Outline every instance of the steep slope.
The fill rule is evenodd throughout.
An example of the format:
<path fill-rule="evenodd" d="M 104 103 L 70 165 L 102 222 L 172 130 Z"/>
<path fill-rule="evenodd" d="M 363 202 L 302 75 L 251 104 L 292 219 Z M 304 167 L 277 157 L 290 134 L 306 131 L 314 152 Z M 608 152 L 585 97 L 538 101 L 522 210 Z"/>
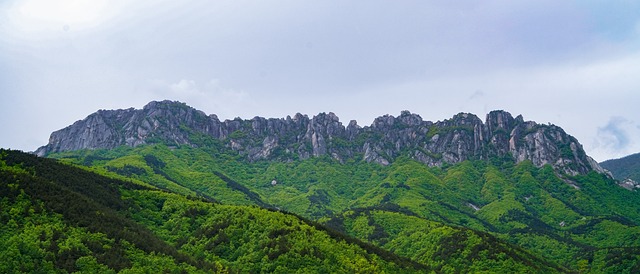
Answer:
<path fill-rule="evenodd" d="M 387 259 L 384 254 L 408 256 L 411 263 L 441 272 L 497 271 L 512 272 L 640 272 L 640 195 L 619 186 L 604 169 L 587 156 L 578 141 L 556 126 L 527 122 L 504 111 L 491 111 L 483 122 L 476 115 L 461 113 L 448 120 L 433 122 L 424 121 L 417 115 L 405 111 L 398 117 L 387 115 L 377 118 L 371 126 L 361 127 L 353 120 L 346 128 L 333 113 L 322 113 L 312 118 L 300 114 L 284 119 L 218 120 L 179 102 L 151 102 L 141 110 L 100 111 L 69 127 L 53 133 L 50 142 L 36 153 L 88 168 L 110 177 L 132 180 L 143 186 L 164 190 L 150 195 L 151 190 L 132 190 L 124 192 L 140 205 L 125 212 L 168 242 L 187 248 L 198 259 L 221 243 L 225 244 L 228 233 L 257 218 L 251 214 L 228 213 L 244 220 L 230 223 L 215 224 L 211 229 L 226 236 L 208 235 L 199 218 L 218 218 L 215 212 L 201 209 L 200 203 L 216 201 L 226 205 L 215 208 L 235 209 L 253 205 L 276 211 L 288 211 L 314 221 L 302 221 L 323 231 L 321 223 L 360 240 L 345 240 Z M 228 249 L 220 249 L 209 263 L 242 270 L 244 264 L 266 266 L 262 256 L 272 259 L 274 250 L 292 246 L 290 241 L 252 245 L 242 233 L 230 241 L 236 250 L 264 250 L 250 259 Z M 183 202 L 191 207 L 182 207 L 170 202 L 165 210 L 166 201 L 185 198 L 196 197 L 203 201 Z M 310 249 L 298 248 L 296 252 L 315 255 Z M 264 239 L 290 232 L 273 234 L 261 234 Z"/>
<path fill-rule="evenodd" d="M 537 272 L 545 272 L 555 268 L 555 271 L 567 271 L 554 264 L 544 260 L 533 257 L 527 252 L 497 239 L 492 235 L 468 229 L 446 226 L 441 223 L 426 220 L 422 218 L 393 211 L 393 208 L 381 209 L 374 209 L 370 208 L 349 210 L 330 220 L 331 224 L 350 234 L 369 241 L 400 255 L 405 256 L 431 267 L 437 272 L 449 272 L 456 273 L 469 272 L 474 273 L 486 271 L 508 273 L 521 273 L 532 267 Z"/>
<path fill-rule="evenodd" d="M 52 153 L 84 149 L 115 148 L 122 145 L 135 146 L 143 144 L 160 143 L 176 146 L 184 144 L 195 146 L 222 146 L 240 153 L 249 161 L 264 160 L 284 160 L 305 159 L 327 155 L 340 161 L 355 159 L 387 165 L 402 156 L 409 157 L 431 166 L 438 166 L 476 159 L 489 159 L 497 157 L 507 157 L 518 163 L 527 160 L 540 167 L 548 163 L 561 172 L 571 174 L 585 174 L 592 170 L 604 172 L 601 167 L 586 154 L 577 140 L 556 126 L 525 122 L 521 115 L 515 118 L 505 111 L 493 111 L 488 114 L 484 123 L 474 114 L 461 113 L 450 119 L 437 122 L 423 121 L 420 116 L 404 111 L 397 117 L 387 115 L 377 118 L 371 126 L 361 127 L 353 120 L 345 127 L 333 113 L 321 113 L 311 118 L 301 114 L 281 119 L 256 117 L 250 120 L 237 119 L 221 121 L 214 115 L 209 115 L 178 102 L 163 101 L 150 103 L 140 110 L 101 110 L 68 127 L 52 133 L 48 144 L 38 149 L 35 154 L 42 156 Z"/>
<path fill-rule="evenodd" d="M 640 188 L 640 184 L 637 182 L 640 182 L 640 153 L 636 154 L 631 155 L 618 159 L 614 159 L 605 161 L 600 164 L 602 167 L 610 171 L 617 180 L 626 181 L 628 188 Z"/>
<path fill-rule="evenodd" d="M 131 206 L 130 202 L 122 199 L 121 190 L 147 189 L 129 182 L 110 179 L 79 169 L 57 163 L 53 160 L 37 158 L 17 151 L 8 151 L 0 149 L 0 187 L 2 210 L 0 217 L 2 220 L 0 256 L 3 260 L 1 272 L 9 273 L 41 271 L 46 272 L 63 271 L 110 272 L 128 269 L 135 271 L 173 271 L 182 270 L 198 272 L 227 272 L 224 266 L 214 263 L 197 262 L 192 256 L 181 253 L 173 246 L 167 243 L 143 226 L 123 216 L 120 212 Z"/>
<path fill-rule="evenodd" d="M 129 182 L 104 177 L 91 172 L 19 152 L 0 150 L 0 220 L 0 259 L 0 273 L 27 272 L 71 272 L 76 271 L 110 273 L 125 270 L 136 272 L 278 272 L 282 273 L 301 272 L 309 273 L 382 272 L 400 273 L 429 271 L 425 266 L 331 231 L 319 225 L 292 215 L 253 207 L 226 206 L 156 190 Z"/>
<path fill-rule="evenodd" d="M 269 206 L 302 215 L 397 254 L 402 254 L 437 269 L 443 269 L 443 262 L 438 263 L 437 243 L 451 243 L 445 235 L 436 236 L 423 229 L 419 238 L 409 223 L 423 223 L 425 227 L 467 227 L 470 231 L 449 234 L 469 239 L 486 239 L 484 232 L 504 240 L 553 264 L 559 264 L 571 270 L 594 273 L 640 269 L 640 196 L 618 186 L 613 179 L 593 171 L 586 175 L 571 176 L 559 173 L 549 165 L 539 168 L 528 160 L 515 165 L 511 159 L 496 159 L 468 161 L 442 167 L 430 167 L 407 157 L 400 157 L 388 166 L 353 160 L 342 163 L 327 156 L 286 162 L 268 161 L 249 162 L 235 151 L 214 148 L 170 147 L 160 144 L 120 148 L 112 150 L 87 150 L 66 152 L 51 155 L 74 163 L 91 165 L 97 170 L 109 171 L 121 174 L 131 174 L 131 178 L 162 187 L 166 186 L 165 174 L 175 182 L 175 189 L 189 195 L 198 195 L 231 204 L 246 205 L 260 201 Z M 503 244 L 478 245 L 480 250 L 474 250 L 472 241 L 451 252 L 468 265 L 455 264 L 466 269 L 475 269 L 475 262 L 460 258 L 476 258 L 492 266 L 501 265 L 488 254 L 510 254 L 517 257 L 520 251 L 495 249 Z M 150 155 L 163 161 L 155 171 L 146 159 Z M 420 253 L 413 248 L 423 246 Z M 230 186 L 225 180 L 234 181 Z"/>

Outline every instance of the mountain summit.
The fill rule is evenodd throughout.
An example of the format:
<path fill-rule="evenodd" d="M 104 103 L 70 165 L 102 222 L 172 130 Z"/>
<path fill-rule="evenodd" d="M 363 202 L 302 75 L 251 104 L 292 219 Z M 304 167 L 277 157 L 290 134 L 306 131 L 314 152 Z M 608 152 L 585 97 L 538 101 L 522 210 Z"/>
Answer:
<path fill-rule="evenodd" d="M 100 110 L 65 128 L 52 133 L 48 144 L 34 152 L 41 157 L 50 153 L 83 149 L 109 149 L 124 145 L 131 146 L 153 143 L 165 143 L 169 145 L 187 145 L 196 146 L 219 145 L 236 151 L 251 161 L 301 159 L 326 155 L 338 160 L 357 159 L 387 165 L 400 156 L 409 157 L 431 166 L 456 163 L 471 159 L 511 158 L 516 162 L 529 160 L 536 166 L 551 165 L 558 171 L 570 174 L 585 174 L 593 170 L 601 173 L 606 172 L 591 157 L 587 156 L 580 143 L 561 128 L 554 125 L 546 125 L 524 120 L 522 116 L 513 117 L 510 113 L 500 110 L 489 112 L 484 122 L 474 114 L 460 113 L 447 120 L 435 122 L 423 121 L 419 115 L 404 111 L 397 117 L 386 115 L 376 118 L 371 126 L 361 127 L 353 120 L 345 127 L 334 113 L 321 113 L 311 118 L 299 113 L 291 117 L 275 119 L 258 117 L 248 120 L 237 119 L 220 121 L 216 115 L 208 115 L 183 103 L 170 101 L 152 101 L 142 109 Z"/>

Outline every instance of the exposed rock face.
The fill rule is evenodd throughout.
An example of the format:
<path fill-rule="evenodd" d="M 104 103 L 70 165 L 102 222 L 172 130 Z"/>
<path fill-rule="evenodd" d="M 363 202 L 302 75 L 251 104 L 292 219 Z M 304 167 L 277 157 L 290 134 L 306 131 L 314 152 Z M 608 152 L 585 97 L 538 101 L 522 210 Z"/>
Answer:
<path fill-rule="evenodd" d="M 587 156 L 578 141 L 555 125 L 543 125 L 524 120 L 521 116 L 514 118 L 506 111 L 491 111 L 484 122 L 473 114 L 461 113 L 448 120 L 435 122 L 425 121 L 418 115 L 404 111 L 397 117 L 387 115 L 376 118 L 371 126 L 361 127 L 353 120 L 345 127 L 334 113 L 321 113 L 311 118 L 301 114 L 281 119 L 256 117 L 250 120 L 237 119 L 221 121 L 214 115 L 208 115 L 179 102 L 163 101 L 150 103 L 140 110 L 101 110 L 66 128 L 52 133 L 48 144 L 38 149 L 35 153 L 41 156 L 54 152 L 83 149 L 114 148 L 121 145 L 135 146 L 143 144 L 161 142 L 166 144 L 199 146 L 207 144 L 202 139 L 218 140 L 226 147 L 246 156 L 248 160 L 273 159 L 281 160 L 302 159 L 326 155 L 342 161 L 353 157 L 388 166 L 398 156 L 407 156 L 431 166 L 438 166 L 447 163 L 456 163 L 469 159 L 488 159 L 492 157 L 512 157 L 517 163 L 528 159 L 538 166 L 549 164 L 559 171 L 571 174 L 583 174 L 590 171 L 605 172 L 594 160 Z"/>
<path fill-rule="evenodd" d="M 636 189 L 640 189 L 640 183 L 637 182 L 631 179 L 626 179 L 624 180 L 618 184 L 620 186 L 628 190 L 632 191 Z"/>

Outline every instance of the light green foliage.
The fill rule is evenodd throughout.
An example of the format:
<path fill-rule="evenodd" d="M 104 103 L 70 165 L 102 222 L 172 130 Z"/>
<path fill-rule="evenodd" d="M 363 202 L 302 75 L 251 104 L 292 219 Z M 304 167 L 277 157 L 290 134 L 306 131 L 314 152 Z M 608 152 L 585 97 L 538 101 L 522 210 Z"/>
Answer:
<path fill-rule="evenodd" d="M 327 233 L 301 221 L 297 217 L 254 207 L 245 207 L 222 205 L 215 205 L 205 202 L 189 200 L 175 194 L 147 191 L 135 191 L 128 194 L 141 204 L 162 204 L 161 212 L 162 220 L 158 222 L 149 218 L 143 211 L 131 210 L 131 215 L 138 221 L 149 224 L 152 230 L 169 242 L 176 242 L 181 249 L 198 259 L 213 263 L 219 261 L 233 269 L 243 272 L 250 272 L 258 269 L 262 272 L 284 272 L 288 273 L 302 270 L 314 273 L 352 273 L 357 272 L 408 271 L 387 262 L 375 255 L 366 252 L 361 247 L 331 238 Z"/>
<path fill-rule="evenodd" d="M 305 220 L 295 215 L 254 207 L 216 204 L 211 202 L 161 190 L 156 190 L 106 178 L 47 160 L 16 152 L 6 158 L 15 161 L 29 161 L 24 164 L 33 166 L 35 175 L 10 171 L 20 165 L 6 164 L 0 168 L 0 191 L 3 195 L 0 201 L 0 242 L 1 273 L 29 272 L 130 273 L 186 272 L 191 273 L 258 272 L 275 273 L 410 273 L 429 270 L 424 266 L 327 229 L 317 223 Z M 94 188 L 80 188 L 84 182 L 75 176 L 95 182 Z M 60 187 L 62 178 L 67 179 L 66 187 Z M 40 190 L 51 187 L 50 192 Z M 78 203 L 78 208 L 68 207 Z"/>
<path fill-rule="evenodd" d="M 485 202 L 498 200 L 499 199 L 508 192 L 513 192 L 513 186 L 509 182 L 507 178 L 497 168 L 493 166 L 489 166 L 483 175 L 484 183 L 481 190 L 481 197 Z"/>
<path fill-rule="evenodd" d="M 361 239 L 367 239 L 371 236 L 374 231 L 374 227 L 369 225 L 369 220 L 370 219 L 365 216 L 359 216 L 353 219 L 350 219 L 353 233 L 353 237 L 354 236 Z"/>
<path fill-rule="evenodd" d="M 90 151 L 70 152 L 52 155 L 79 164 L 89 165 L 97 172 L 118 178 L 127 172 L 134 172 L 129 177 L 171 192 L 220 202 L 227 205 L 257 205 L 281 209 L 325 224 L 382 248 L 427 264 L 443 272 L 462 272 L 506 269 L 516 272 L 523 270 L 508 265 L 522 265 L 522 258 L 539 258 L 555 270 L 606 272 L 613 270 L 640 269 L 640 264 L 632 263 L 638 254 L 638 226 L 640 219 L 640 195 L 617 186 L 613 181 L 597 173 L 575 176 L 560 174 L 549 166 L 537 168 L 528 160 L 515 165 L 511 159 L 493 158 L 486 161 L 468 161 L 440 168 L 428 166 L 400 156 L 389 167 L 353 160 L 342 163 L 326 157 L 280 162 L 247 162 L 243 156 L 219 146 L 200 148 L 183 147 L 171 148 L 159 144 L 133 148 L 120 148 L 108 151 Z M 146 216 L 136 220 L 148 227 L 174 223 L 167 220 L 162 208 L 139 201 L 139 214 Z M 472 264 L 465 264 L 465 260 L 443 259 L 440 263 L 435 256 L 445 243 L 434 239 L 460 239 L 461 244 L 446 252 L 463 258 L 473 253 L 478 259 Z M 508 250 L 512 244 L 527 251 L 514 251 L 518 256 L 500 257 L 487 245 L 486 241 L 497 241 Z M 167 241 L 184 241 L 170 231 L 185 229 L 183 219 L 170 230 L 153 230 Z M 145 158 L 149 154 L 165 164 L 153 167 Z M 429 227 L 437 224 L 436 229 L 412 229 L 413 221 Z M 620 261 L 612 257 L 621 250 L 629 254 Z M 380 217 L 377 211 L 396 214 L 401 217 Z M 481 233 L 488 233 L 497 239 L 490 240 Z M 348 145 L 340 140 L 333 145 Z M 459 232 L 458 227 L 473 229 Z M 441 129 L 433 128 L 433 136 Z"/>
<path fill-rule="evenodd" d="M 484 272 L 482 271 L 506 273 L 541 272 L 554 272 L 558 270 L 540 260 L 534 259 L 530 261 L 522 259 L 530 256 L 520 250 L 486 234 L 480 234 L 471 230 L 446 226 L 440 223 L 425 220 L 421 218 L 408 216 L 400 213 L 377 210 L 352 212 L 344 215 L 344 225 L 347 232 L 353 235 L 358 235 L 360 227 L 357 220 L 368 220 L 368 227 L 374 227 L 379 235 L 368 235 L 367 237 L 383 247 L 400 255 L 405 256 L 431 267 L 437 272 L 446 273 L 473 272 Z"/>
<path fill-rule="evenodd" d="M 482 204 L 486 202 L 480 199 L 481 195 L 481 191 L 484 183 L 482 176 L 478 169 L 473 166 L 472 163 L 467 161 L 460 164 L 447 170 L 447 173 L 444 178 L 444 182 L 447 188 L 456 193 L 464 197 L 468 197 L 470 201 L 476 204 Z"/>
<path fill-rule="evenodd" d="M 526 225 L 516 219 L 508 219 L 507 217 L 510 212 L 524 212 L 525 210 L 524 206 L 515 199 L 515 194 L 510 193 L 497 200 L 492 202 L 480 209 L 477 213 L 480 218 L 487 221 L 497 227 L 501 231 L 505 232 L 512 229 L 525 228 Z"/>
<path fill-rule="evenodd" d="M 153 253 L 147 253 L 124 241 L 118 242 L 102 233 L 93 233 L 84 228 L 70 226 L 65 223 L 62 216 L 45 211 L 42 204 L 32 204 L 31 200 L 22 192 L 12 200 L 5 196 L 0 202 L 0 215 L 2 219 L 9 218 L 9 222 L 0 224 L 0 273 L 23 273 L 27 272 L 36 273 L 57 272 L 61 270 L 74 271 L 81 273 L 116 273 L 107 263 L 124 273 L 155 272 L 185 270 L 191 272 L 197 272 L 194 267 L 183 264 L 178 264 L 169 257 L 157 255 Z M 114 251 L 123 252 L 119 261 L 110 261 Z"/>

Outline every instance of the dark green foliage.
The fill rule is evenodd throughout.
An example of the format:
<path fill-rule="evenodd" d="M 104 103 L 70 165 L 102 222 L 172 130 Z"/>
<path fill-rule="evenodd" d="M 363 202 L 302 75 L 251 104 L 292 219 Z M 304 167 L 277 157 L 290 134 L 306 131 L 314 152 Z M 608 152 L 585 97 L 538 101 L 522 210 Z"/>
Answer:
<path fill-rule="evenodd" d="M 409 257 L 412 263 L 423 264 L 438 272 L 452 273 L 461 272 L 600 272 L 627 271 L 634 269 L 640 243 L 640 198 L 637 193 L 620 188 L 614 181 L 597 173 L 575 176 L 560 174 L 550 166 L 539 168 L 527 160 L 516 165 L 511 155 L 430 168 L 406 157 L 398 157 L 389 167 L 352 160 L 341 163 L 328 157 L 311 158 L 307 160 L 263 161 L 249 163 L 236 153 L 221 148 L 197 149 L 186 146 L 172 149 L 162 145 L 153 145 L 107 151 L 67 153 L 59 155 L 79 164 L 92 155 L 109 159 L 92 161 L 94 170 L 108 174 L 108 167 L 124 169 L 127 164 L 147 171 L 130 177 L 176 193 L 209 197 L 229 205 L 252 205 L 290 212 L 302 216 L 302 222 L 337 239 L 341 239 L 398 265 L 402 264 L 383 254 Z M 131 207 L 136 220 L 181 249 L 203 247 L 234 267 L 241 256 L 235 244 L 244 243 L 240 234 L 234 234 L 234 223 L 212 222 L 207 227 L 198 221 L 212 213 L 199 207 L 185 208 L 179 216 L 180 226 L 166 227 L 173 213 L 165 203 L 171 199 L 152 199 Z M 285 260 L 294 251 L 314 259 L 327 259 L 327 254 L 310 247 L 295 248 L 296 229 L 287 225 L 264 232 L 261 237 L 271 240 L 260 245 L 266 260 Z M 243 217 L 246 221 L 259 219 L 255 213 Z M 440 130 L 468 130 L 463 128 L 433 128 Z M 350 145 L 338 139 L 334 145 Z M 249 265 L 261 265 L 255 257 Z M 204 237 L 201 242 L 193 241 L 193 237 Z M 619 257 L 620 250 L 624 250 L 629 253 Z M 342 232 L 357 238 L 343 237 Z M 275 178 L 277 185 L 270 185 Z"/>
<path fill-rule="evenodd" d="M 393 251 L 398 254 L 408 256 L 413 259 L 432 267 L 438 272 L 463 272 L 484 271 L 509 273 L 526 271 L 545 272 L 551 272 L 564 271 L 561 267 L 536 258 L 516 247 L 506 243 L 486 233 L 482 233 L 462 228 L 454 228 L 445 226 L 439 223 L 427 221 L 417 217 L 410 217 L 403 214 L 373 209 L 357 209 L 333 219 L 333 224 L 339 219 L 342 227 L 349 233 L 354 235 L 363 230 L 362 226 L 366 224 L 357 221 L 362 218 L 368 220 L 367 225 L 377 227 L 373 231 L 380 229 L 385 233 L 373 238 L 383 239 L 380 241 L 372 240 L 380 245 Z"/>
<path fill-rule="evenodd" d="M 234 139 L 241 139 L 245 137 L 246 135 L 247 134 L 243 131 L 241 130 L 237 130 L 233 132 L 229 135 L 229 138 Z"/>
<path fill-rule="evenodd" d="M 259 195 L 254 192 L 250 190 L 246 187 L 238 183 L 221 173 L 216 171 L 212 172 L 226 183 L 228 187 L 234 190 L 239 191 L 243 193 L 252 201 L 257 205 L 263 207 L 268 208 L 273 207 L 269 205 L 262 201 L 262 200 Z"/>
<path fill-rule="evenodd" d="M 637 182 L 640 182 L 640 153 L 635 154 L 631 155 L 618 159 L 614 159 L 605 161 L 600 164 L 602 167 L 610 171 L 616 179 L 621 180 L 627 179 L 631 179 Z"/>
<path fill-rule="evenodd" d="M 94 161 L 98 161 L 111 160 L 108 158 L 101 157 L 99 156 L 90 155 L 86 157 L 85 156 L 83 163 L 84 165 L 88 166 L 92 165 Z"/>
<path fill-rule="evenodd" d="M 114 172 L 121 175 L 125 176 L 142 175 L 146 173 L 144 169 L 130 165 L 125 165 L 121 168 L 110 167 L 106 167 L 107 171 Z"/>
<path fill-rule="evenodd" d="M 147 164 L 155 169 L 161 169 L 165 167 L 166 165 L 163 161 L 154 156 L 155 155 L 147 154 L 149 155 L 145 155 L 144 158 Z"/>
<path fill-rule="evenodd" d="M 46 181 L 43 183 L 34 183 L 26 182 L 25 186 L 27 191 L 31 192 L 36 195 L 46 195 L 50 192 L 58 191 L 56 192 L 75 193 L 84 196 L 84 199 L 92 200 L 104 206 L 117 210 L 122 210 L 128 206 L 119 198 L 119 187 L 131 189 L 140 189 L 144 187 L 129 182 L 112 179 L 98 175 L 94 173 L 76 168 L 68 165 L 59 164 L 55 160 L 43 158 L 39 158 L 28 154 L 12 151 L 0 150 L 0 152 L 5 154 L 3 160 L 7 166 L 20 166 L 31 172 L 27 175 L 38 176 L 32 179 Z M 65 203 L 64 199 L 57 197 L 52 197 L 52 199 L 59 199 L 61 203 Z"/>
<path fill-rule="evenodd" d="M 111 179 L 48 159 L 44 159 L 18 152 L 2 150 L 0 154 L 0 209 L 2 249 L 0 255 L 4 262 L 0 267 L 0 272 L 67 271 L 108 272 L 123 270 L 138 272 L 226 272 L 228 267 L 233 272 L 312 272 L 321 273 L 384 272 L 399 273 L 426 270 L 424 266 L 355 239 L 332 231 L 317 223 L 289 214 L 252 207 L 224 206 L 140 186 L 132 183 Z M 95 188 L 79 188 L 88 183 L 95 183 Z M 147 157 L 154 165 L 161 166 L 157 160 Z M 85 182 L 73 178 L 76 173 Z"/>
<path fill-rule="evenodd" d="M 31 204 L 43 203 L 45 211 L 61 214 L 68 225 L 86 228 L 92 233 L 103 233 L 117 242 L 124 241 L 131 243 L 137 248 L 146 252 L 160 253 L 174 257 L 179 262 L 184 262 L 196 265 L 194 260 L 181 254 L 174 248 L 161 240 L 149 230 L 122 215 L 118 212 L 126 210 L 133 205 L 121 198 L 120 189 L 137 190 L 148 190 L 148 188 L 131 183 L 112 179 L 105 177 L 67 165 L 60 164 L 50 159 L 38 158 L 34 156 L 14 151 L 2 151 L 4 156 L 1 160 L 8 166 L 18 166 L 32 172 L 12 173 L 2 170 L 3 179 L 0 188 L 3 197 L 11 199 L 22 193 L 31 198 Z M 79 250 L 71 249 L 62 253 L 56 261 L 57 266 L 71 271 L 73 267 L 72 263 L 82 256 Z M 107 265 L 117 270 L 123 263 L 107 263 Z M 19 183 L 19 189 L 13 189 L 9 183 L 13 181 Z M 111 249 L 117 252 L 118 248 Z"/>

